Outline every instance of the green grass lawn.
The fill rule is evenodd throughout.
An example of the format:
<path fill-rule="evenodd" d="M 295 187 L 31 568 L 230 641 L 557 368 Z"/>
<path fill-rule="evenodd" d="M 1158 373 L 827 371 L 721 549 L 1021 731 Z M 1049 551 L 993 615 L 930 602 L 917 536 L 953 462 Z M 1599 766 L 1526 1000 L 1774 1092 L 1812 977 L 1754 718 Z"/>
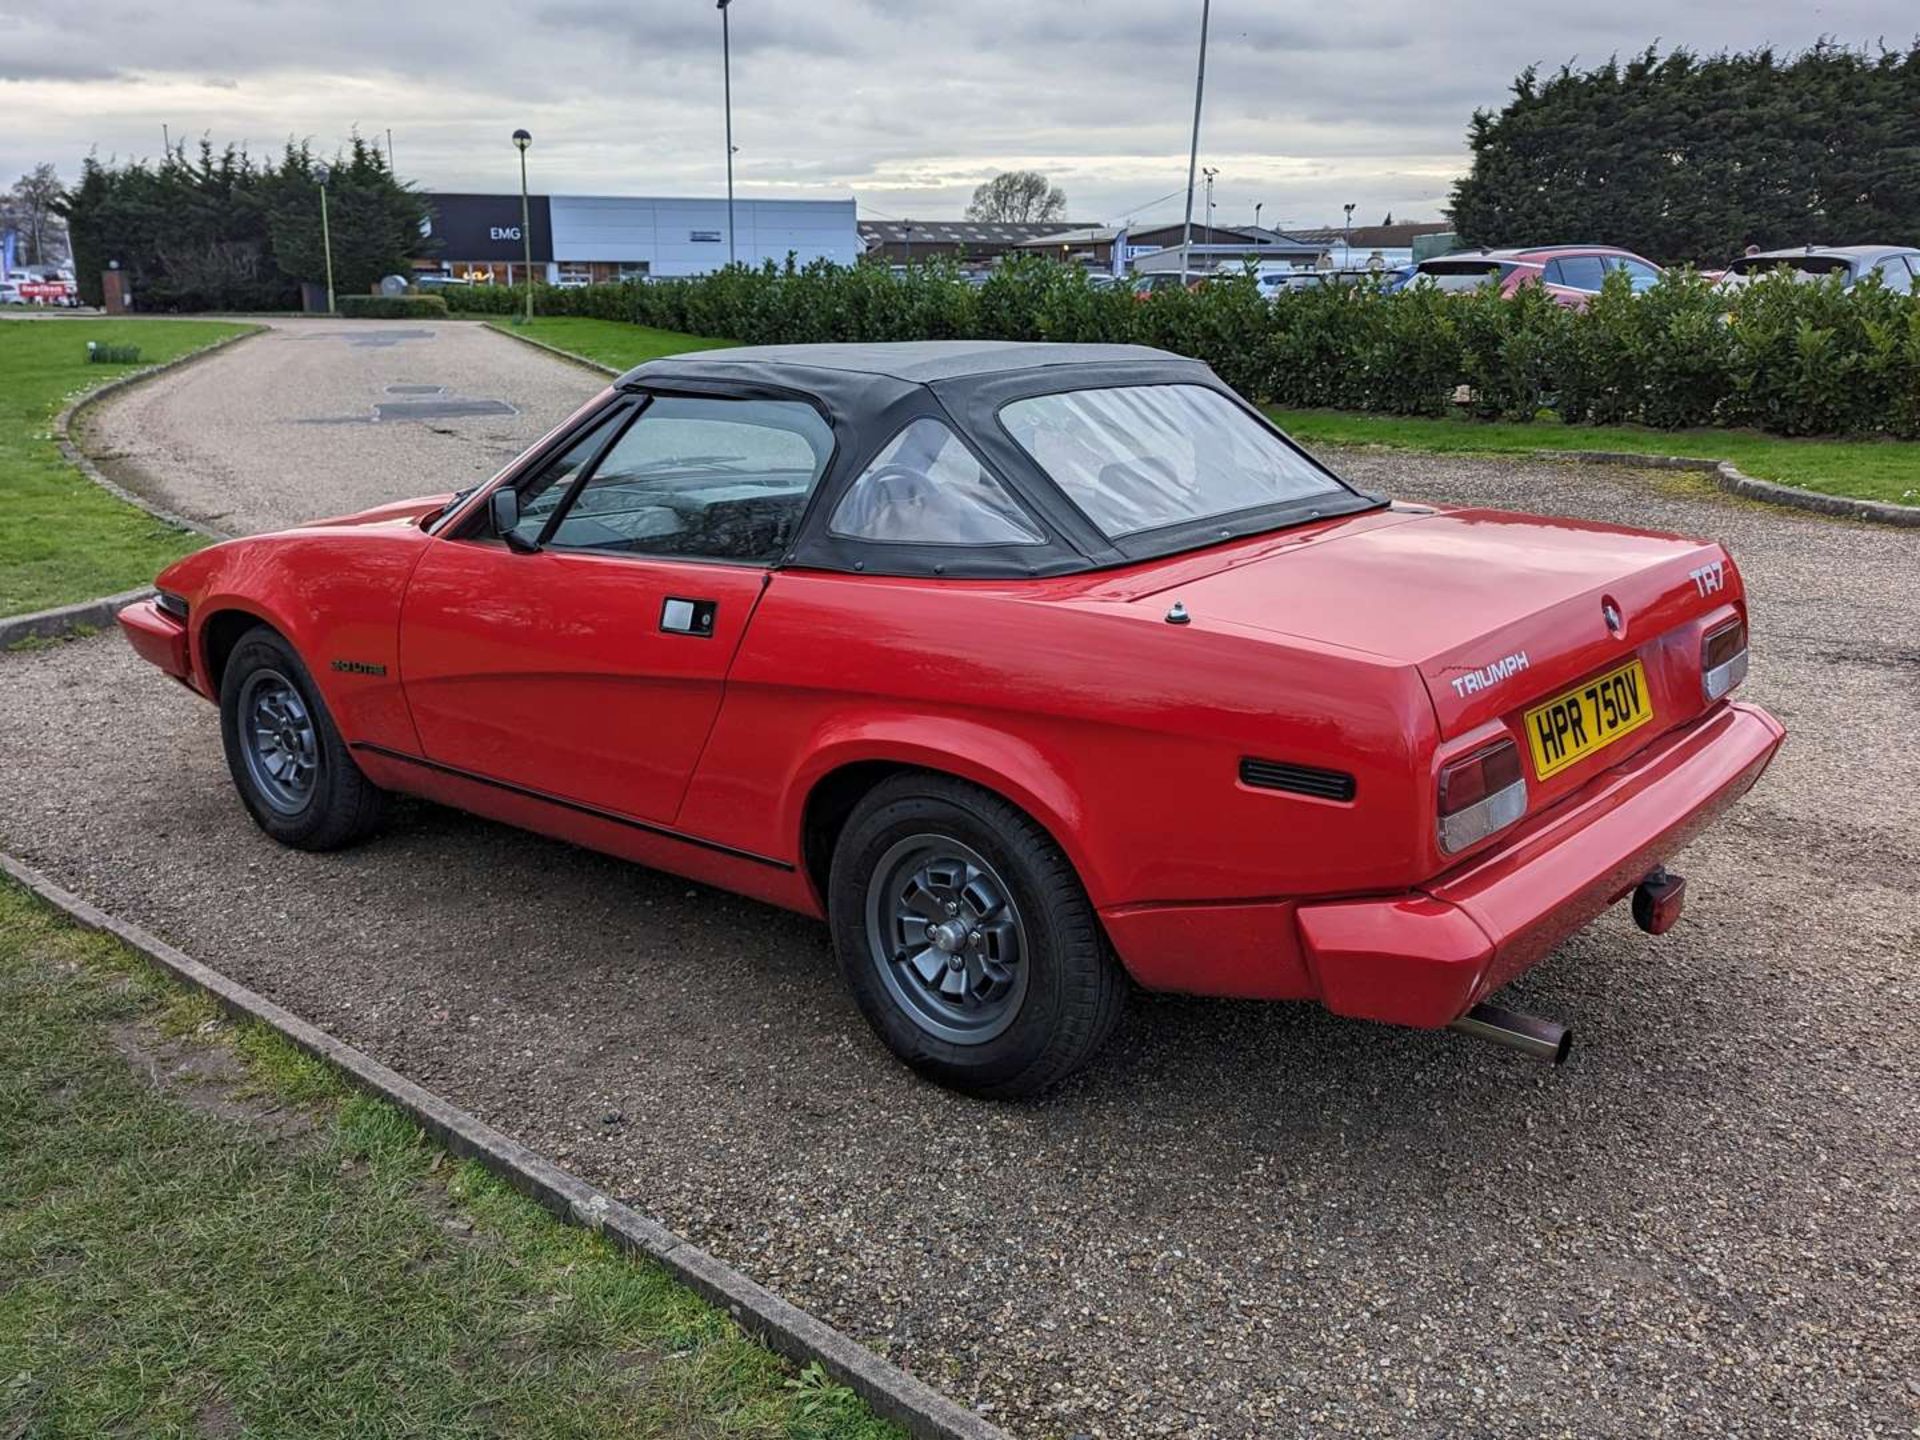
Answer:
<path fill-rule="evenodd" d="M 1272 410 L 1267 413 L 1305 444 L 1376 445 L 1441 453 L 1526 454 L 1539 450 L 1613 450 L 1730 460 L 1749 475 L 1813 490 L 1907 504 L 1920 504 L 1920 442 L 1789 440 L 1750 431 L 1711 429 L 1664 432 L 1631 427 L 1569 427 L 1550 420 L 1532 424 L 1491 423 L 1462 418 L 1423 420 L 1334 411 Z M 730 342 L 602 320 L 541 318 L 523 332 L 618 369 L 687 349 L 713 348 Z"/>
<path fill-rule="evenodd" d="M 0 321 L 0 617 L 123 591 L 148 582 L 166 564 L 206 542 L 202 538 L 161 523 L 103 492 L 65 462 L 51 437 L 52 420 L 75 394 L 135 369 L 179 356 L 250 328 L 245 325 L 204 321 L 81 318 Z M 139 365 L 89 365 L 86 360 L 86 343 L 139 346 Z"/>
<path fill-rule="evenodd" d="M 536 318 L 531 325 L 514 326 L 510 320 L 495 318 L 486 322 L 498 328 L 529 337 L 623 371 L 648 360 L 685 351 L 723 347 L 734 342 L 695 336 L 614 321 L 569 317 Z"/>
<path fill-rule="evenodd" d="M 0 1367 L 0 1436 L 81 1437 L 132 1435 L 319 1437 L 786 1437 L 790 1440 L 889 1440 L 902 1434 L 813 1367 L 797 1372 L 656 1266 L 621 1254 L 606 1239 L 561 1223 L 475 1166 L 452 1161 L 395 1108 L 347 1089 L 336 1074 L 263 1029 L 237 1026 L 114 941 L 76 928 L 12 884 L 0 882 Z"/>
<path fill-rule="evenodd" d="M 1641 428 L 1568 426 L 1549 420 L 1528 424 L 1483 422 L 1465 418 L 1413 419 L 1344 412 L 1269 408 L 1274 420 L 1304 444 L 1373 445 L 1444 453 L 1527 454 L 1541 450 L 1608 450 L 1729 460 L 1749 475 L 1811 490 L 1920 506 L 1920 443 L 1889 440 L 1838 441 L 1787 439 L 1744 430 L 1710 429 L 1658 431 Z"/>

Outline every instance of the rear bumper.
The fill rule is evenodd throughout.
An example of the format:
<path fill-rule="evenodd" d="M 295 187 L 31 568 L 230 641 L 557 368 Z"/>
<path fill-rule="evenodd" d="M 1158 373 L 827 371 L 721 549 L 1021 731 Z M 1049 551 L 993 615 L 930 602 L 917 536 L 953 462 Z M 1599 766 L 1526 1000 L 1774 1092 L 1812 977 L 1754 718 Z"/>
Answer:
<path fill-rule="evenodd" d="M 1418 891 L 1403 896 L 1299 905 L 1296 914 L 1303 959 L 1324 1004 L 1335 1013 L 1411 1026 L 1442 1027 L 1541 960 L 1557 945 L 1627 893 L 1650 870 L 1696 837 L 1754 785 L 1784 739 L 1784 727 L 1758 707 L 1734 703 L 1661 740 L 1521 829 L 1509 842 Z"/>
<path fill-rule="evenodd" d="M 1336 1013 L 1417 1027 L 1442 1027 L 1543 958 L 1711 824 L 1756 782 L 1783 740 L 1784 728 L 1758 707 L 1732 703 L 1661 739 L 1520 827 L 1501 844 L 1415 891 L 1331 902 L 1274 900 L 1191 905 L 1121 907 L 1101 912 L 1111 941 L 1136 980 L 1146 988 L 1252 999 L 1317 998 Z"/>
<path fill-rule="evenodd" d="M 193 682 L 189 643 L 185 623 L 161 610 L 153 600 L 145 600 L 125 607 L 118 612 L 117 620 L 132 647 L 141 657 L 173 677 L 191 686 Z"/>

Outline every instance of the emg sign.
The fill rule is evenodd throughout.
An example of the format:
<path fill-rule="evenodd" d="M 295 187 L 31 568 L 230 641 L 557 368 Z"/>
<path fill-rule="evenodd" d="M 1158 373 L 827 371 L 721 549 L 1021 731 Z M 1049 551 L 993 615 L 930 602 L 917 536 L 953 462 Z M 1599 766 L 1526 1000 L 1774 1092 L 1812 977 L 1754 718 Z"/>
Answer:
<path fill-rule="evenodd" d="M 433 214 L 432 239 L 437 242 L 432 252 L 438 261 L 456 266 L 462 262 L 490 263 L 523 261 L 530 240 L 534 264 L 552 260 L 550 213 L 546 196 L 529 196 L 526 220 L 522 216 L 519 196 L 458 193 L 435 193 L 426 197 Z"/>

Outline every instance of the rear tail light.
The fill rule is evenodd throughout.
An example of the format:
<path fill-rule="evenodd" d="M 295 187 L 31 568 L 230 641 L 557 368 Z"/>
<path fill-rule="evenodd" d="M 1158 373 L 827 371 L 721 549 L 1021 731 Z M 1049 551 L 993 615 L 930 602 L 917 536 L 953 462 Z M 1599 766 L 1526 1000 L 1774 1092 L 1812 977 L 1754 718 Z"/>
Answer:
<path fill-rule="evenodd" d="M 1736 620 L 1705 635 L 1702 646 L 1702 682 L 1705 699 L 1712 702 L 1724 696 L 1744 680 L 1748 670 L 1748 646 L 1746 626 L 1744 620 Z"/>
<path fill-rule="evenodd" d="M 1520 819 L 1526 810 L 1526 789 L 1518 748 L 1512 740 L 1503 740 L 1464 758 L 1450 762 L 1441 768 L 1438 785 L 1438 832 L 1441 849 L 1449 854 L 1458 853 Z"/>

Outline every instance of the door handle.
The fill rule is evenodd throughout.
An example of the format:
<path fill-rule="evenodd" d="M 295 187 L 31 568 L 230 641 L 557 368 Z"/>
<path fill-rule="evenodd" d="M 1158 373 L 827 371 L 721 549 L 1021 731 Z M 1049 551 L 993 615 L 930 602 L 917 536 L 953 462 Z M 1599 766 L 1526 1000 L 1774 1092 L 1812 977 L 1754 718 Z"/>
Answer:
<path fill-rule="evenodd" d="M 718 602 L 708 599 L 694 599 L 668 596 L 664 599 L 659 625 L 663 633 L 686 635 L 698 638 L 710 638 L 714 632 Z"/>

